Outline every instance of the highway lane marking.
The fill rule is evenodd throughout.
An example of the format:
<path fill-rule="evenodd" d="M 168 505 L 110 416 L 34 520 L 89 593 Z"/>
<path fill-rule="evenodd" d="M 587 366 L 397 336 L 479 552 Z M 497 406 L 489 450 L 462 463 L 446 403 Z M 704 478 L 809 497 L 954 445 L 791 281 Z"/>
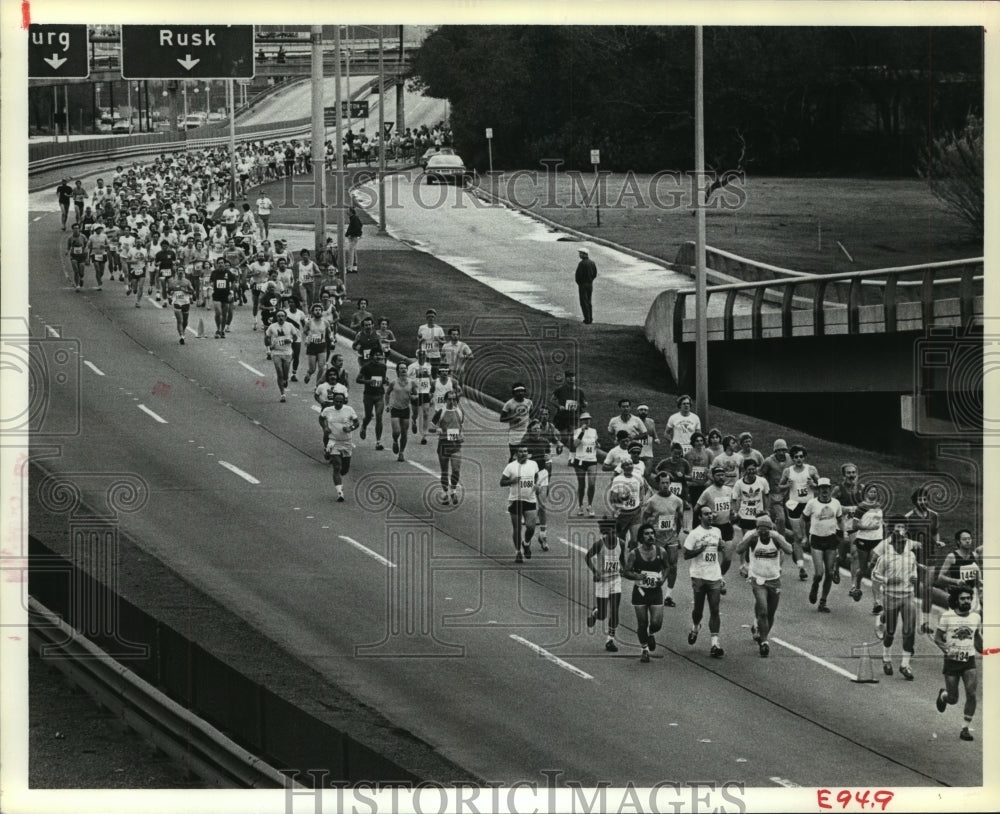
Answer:
<path fill-rule="evenodd" d="M 137 406 L 138 408 L 149 415 L 153 418 L 158 422 L 163 424 L 167 424 L 168 422 L 156 413 L 148 408 L 143 404 L 139 403 Z"/>
<path fill-rule="evenodd" d="M 56 338 L 60 338 L 59 332 L 54 328 L 50 326 L 46 326 L 46 330 L 49 336 Z"/>
<path fill-rule="evenodd" d="M 84 364 L 88 367 L 96 374 L 102 377 L 106 375 L 92 363 L 88 360 L 84 360 Z"/>
<path fill-rule="evenodd" d="M 239 361 L 239 364 L 251 372 L 260 377 L 264 377 L 266 375 L 242 361 Z"/>
<path fill-rule="evenodd" d="M 564 538 L 558 538 L 560 542 L 585 554 L 587 553 L 588 549 L 584 547 L 578 545 L 569 541 Z"/>
<path fill-rule="evenodd" d="M 311 409 L 318 413 L 322 413 L 322 408 L 317 404 L 313 404 L 312 406 L 311 404 Z"/>
<path fill-rule="evenodd" d="M 33 222 L 36 222 L 43 218 L 45 216 L 38 216 L 34 218 L 33 217 Z"/>
<path fill-rule="evenodd" d="M 248 473 L 232 464 L 222 460 L 218 460 L 218 463 L 225 468 L 252 484 L 259 484 L 260 481 Z"/>
<path fill-rule="evenodd" d="M 437 477 L 439 473 L 435 472 L 429 468 L 418 462 L 410 460 L 406 461 L 412 466 L 421 470 L 426 473 L 435 477 Z"/>
<path fill-rule="evenodd" d="M 843 668 L 829 662 L 781 639 L 771 636 L 770 641 L 780 645 L 821 665 L 849 679 L 853 680 L 856 676 Z"/>
<path fill-rule="evenodd" d="M 198 332 L 189 325 L 186 328 L 187 331 L 191 332 L 191 334 L 197 337 L 198 336 Z"/>
<path fill-rule="evenodd" d="M 345 535 L 338 535 L 339 539 L 344 541 L 371 557 L 391 568 L 397 567 L 394 563 L 368 548 L 357 541 Z"/>
<path fill-rule="evenodd" d="M 790 780 L 784 778 L 778 777 L 769 777 L 770 781 L 787 788 L 800 788 L 800 785 Z"/>
<path fill-rule="evenodd" d="M 563 660 L 541 647 L 526 639 L 516 634 L 510 634 L 510 638 L 519 643 L 525 645 L 547 660 L 568 671 L 584 679 L 593 679 L 591 675 Z"/>

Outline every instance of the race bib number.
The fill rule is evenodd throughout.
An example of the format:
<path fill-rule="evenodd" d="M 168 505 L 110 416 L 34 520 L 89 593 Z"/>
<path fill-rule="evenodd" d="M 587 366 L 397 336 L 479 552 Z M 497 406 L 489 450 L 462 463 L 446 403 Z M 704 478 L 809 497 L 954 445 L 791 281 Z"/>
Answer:
<path fill-rule="evenodd" d="M 626 495 L 622 495 L 620 498 L 621 505 L 625 508 L 633 508 L 636 503 L 634 496 L 630 492 Z"/>
<path fill-rule="evenodd" d="M 656 588 L 659 584 L 659 573 L 652 571 L 641 571 L 642 578 L 641 581 L 641 587 L 648 588 Z"/>
<path fill-rule="evenodd" d="M 715 563 L 717 560 L 717 552 L 713 550 L 706 550 L 703 554 L 703 558 L 704 562 L 709 563 Z"/>
<path fill-rule="evenodd" d="M 100 262 L 104 261 L 105 257 L 105 253 L 95 253 L 91 256 L 93 260 Z"/>
<path fill-rule="evenodd" d="M 423 394 L 429 394 L 430 390 L 430 380 L 426 378 L 419 378 L 417 381 L 417 389 L 418 393 Z"/>
<path fill-rule="evenodd" d="M 959 579 L 964 582 L 976 582 L 979 575 L 979 569 L 976 567 L 962 567 L 959 571 Z"/>
<path fill-rule="evenodd" d="M 131 276 L 136 277 L 142 277 L 146 274 L 144 268 L 141 264 L 132 267 L 131 272 Z"/>
<path fill-rule="evenodd" d="M 675 519 L 673 515 L 662 515 L 658 517 L 656 529 L 663 531 L 673 531 L 675 527 L 674 519 Z"/>
<path fill-rule="evenodd" d="M 165 278 L 171 277 L 173 272 L 171 268 L 162 268 L 161 271 L 161 276 Z"/>
<path fill-rule="evenodd" d="M 583 448 L 583 454 L 590 456 L 595 454 L 595 444 L 586 444 Z"/>
<path fill-rule="evenodd" d="M 289 346 L 291 344 L 289 338 L 283 335 L 276 335 L 272 340 L 272 345 L 277 348 L 281 348 Z"/>
<path fill-rule="evenodd" d="M 228 288 L 228 281 L 224 279 L 220 279 L 215 281 L 215 288 L 219 290 L 224 290 Z"/>
<path fill-rule="evenodd" d="M 72 251 L 74 255 L 82 255 L 83 253 L 83 248 L 81 247 L 74 247 Z"/>
<path fill-rule="evenodd" d="M 369 380 L 370 386 L 374 389 L 381 388 L 383 381 L 383 377 L 379 376 L 372 376 Z"/>
<path fill-rule="evenodd" d="M 174 295 L 173 302 L 174 306 L 181 306 L 190 304 L 190 299 L 189 295 L 185 292 L 179 292 Z"/>
<path fill-rule="evenodd" d="M 460 431 L 461 430 L 453 428 L 448 428 L 446 431 L 446 439 L 449 441 L 459 441 Z"/>
<path fill-rule="evenodd" d="M 739 515 L 745 519 L 753 519 L 760 513 L 759 508 L 759 504 L 757 500 L 750 501 L 744 500 L 741 505 Z"/>
<path fill-rule="evenodd" d="M 679 482 L 671 482 L 669 488 L 669 492 L 679 497 L 682 496 L 683 488 L 682 484 Z"/>
<path fill-rule="evenodd" d="M 797 488 L 796 493 L 798 497 L 807 497 L 809 493 L 809 488 L 806 486 L 801 486 Z"/>
<path fill-rule="evenodd" d="M 577 400 L 567 399 L 564 407 L 564 411 L 571 412 L 576 411 L 578 404 Z"/>
<path fill-rule="evenodd" d="M 312 344 L 318 344 L 324 342 L 324 335 L 321 333 L 310 333 L 308 338 L 308 342 Z"/>
<path fill-rule="evenodd" d="M 615 559 L 613 560 L 605 560 L 604 565 L 604 573 L 609 574 L 618 574 L 620 566 L 619 560 Z"/>
<path fill-rule="evenodd" d="M 716 500 L 714 503 L 714 511 L 717 513 L 727 512 L 731 510 L 731 502 L 728 500 Z"/>
<path fill-rule="evenodd" d="M 695 466 L 691 470 L 691 479 L 696 482 L 704 482 L 707 478 L 707 467 Z"/>
<path fill-rule="evenodd" d="M 522 490 L 529 490 L 534 489 L 535 483 L 533 478 L 519 478 L 519 488 Z"/>
<path fill-rule="evenodd" d="M 950 644 L 948 651 L 948 658 L 954 661 L 965 662 L 970 658 L 970 648 L 966 645 L 962 645 Z"/>

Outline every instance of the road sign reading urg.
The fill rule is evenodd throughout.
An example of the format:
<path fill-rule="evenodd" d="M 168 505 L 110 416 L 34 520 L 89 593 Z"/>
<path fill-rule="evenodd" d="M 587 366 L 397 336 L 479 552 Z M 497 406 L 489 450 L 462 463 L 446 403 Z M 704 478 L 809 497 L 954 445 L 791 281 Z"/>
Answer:
<path fill-rule="evenodd" d="M 89 74 L 89 66 L 87 57 L 88 43 L 88 27 L 84 25 L 46 25 L 30 24 L 29 29 L 29 47 L 28 74 L 29 78 L 87 78 Z"/>
<path fill-rule="evenodd" d="M 123 25 L 121 37 L 122 55 L 122 77 L 128 79 L 249 79 L 254 78 L 253 25 L 181 25 L 137 26 Z"/>

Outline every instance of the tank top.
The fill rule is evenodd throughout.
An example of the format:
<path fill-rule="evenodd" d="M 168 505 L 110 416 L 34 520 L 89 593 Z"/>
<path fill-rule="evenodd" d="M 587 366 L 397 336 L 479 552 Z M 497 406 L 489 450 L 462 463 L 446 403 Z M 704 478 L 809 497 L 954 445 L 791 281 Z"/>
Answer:
<path fill-rule="evenodd" d="M 635 549 L 636 553 L 633 563 L 633 570 L 642 574 L 642 579 L 636 581 L 635 586 L 642 589 L 651 589 L 659 586 L 659 581 L 662 571 L 668 566 L 661 546 L 655 545 L 653 558 L 649 560 L 644 559 L 641 554 L 642 550 L 641 546 Z"/>
<path fill-rule="evenodd" d="M 620 558 L 624 547 L 622 541 L 616 539 L 615 544 L 612 548 L 602 545 L 601 552 L 598 556 L 596 565 L 600 574 L 604 576 L 604 580 L 596 584 L 595 591 L 596 596 L 606 597 L 612 594 L 621 593 L 622 588 L 621 577 L 621 565 Z"/>
<path fill-rule="evenodd" d="M 788 472 L 788 481 L 790 485 L 789 492 L 789 502 L 794 503 L 807 503 L 814 495 L 810 479 L 814 469 L 810 465 L 805 465 L 801 471 L 797 471 L 794 466 L 789 467 Z"/>
<path fill-rule="evenodd" d="M 748 573 L 750 578 L 761 584 L 765 581 L 779 578 L 781 571 L 781 551 L 770 537 L 767 543 L 763 543 L 758 539 L 749 548 L 749 568 Z"/>

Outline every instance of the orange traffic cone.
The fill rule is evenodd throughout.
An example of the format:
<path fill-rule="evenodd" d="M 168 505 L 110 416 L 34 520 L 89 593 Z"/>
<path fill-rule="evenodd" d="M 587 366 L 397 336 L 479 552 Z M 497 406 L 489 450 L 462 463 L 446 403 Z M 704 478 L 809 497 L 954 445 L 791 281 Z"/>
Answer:
<path fill-rule="evenodd" d="M 202 339 L 206 338 L 203 318 L 199 318 L 197 339 L 198 338 Z"/>
<path fill-rule="evenodd" d="M 864 643 L 859 647 L 852 647 L 852 657 L 859 656 L 859 661 L 856 679 L 851 680 L 855 683 L 860 683 L 871 684 L 880 682 L 874 676 L 874 672 L 871 657 L 869 651 L 869 643 Z"/>

